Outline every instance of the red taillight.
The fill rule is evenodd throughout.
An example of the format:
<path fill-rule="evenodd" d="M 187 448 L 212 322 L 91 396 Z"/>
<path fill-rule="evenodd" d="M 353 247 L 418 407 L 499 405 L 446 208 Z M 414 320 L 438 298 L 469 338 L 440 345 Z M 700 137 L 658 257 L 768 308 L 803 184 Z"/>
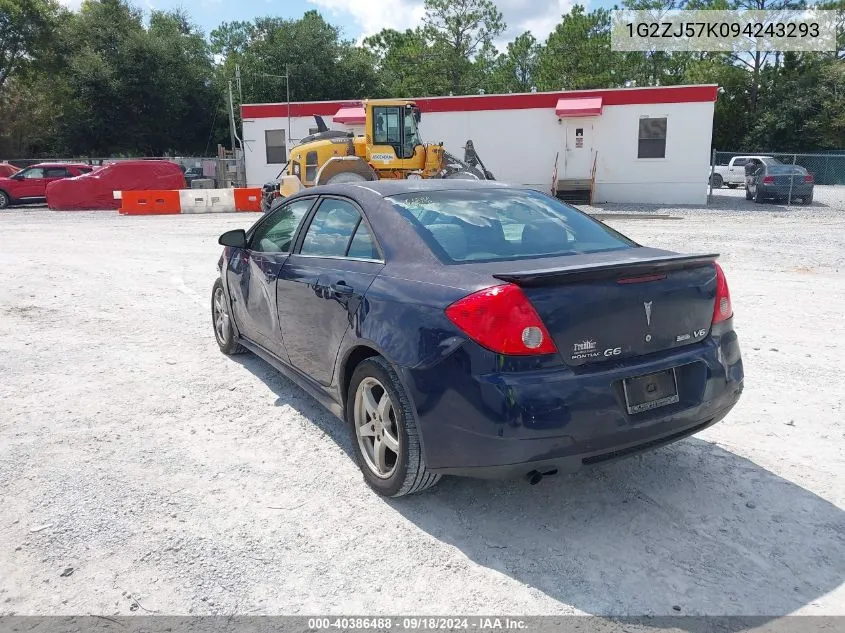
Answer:
<path fill-rule="evenodd" d="M 765 184 L 770 184 L 774 183 L 774 177 L 772 176 L 765 176 L 762 181 Z"/>
<path fill-rule="evenodd" d="M 557 349 L 539 316 L 519 286 L 512 284 L 505 284 L 484 289 L 469 295 L 448 306 L 445 311 L 447 317 L 473 340 L 486 348 L 498 353 L 512 355 L 534 355 L 555 353 Z"/>
<path fill-rule="evenodd" d="M 806 176 L 805 174 L 804 181 L 806 183 L 812 183 L 814 182 L 814 178 L 812 174 L 807 174 Z"/>
<path fill-rule="evenodd" d="M 729 289 L 723 270 L 718 263 L 714 263 L 716 271 L 716 295 L 712 323 L 715 324 L 726 320 L 733 315 Z"/>

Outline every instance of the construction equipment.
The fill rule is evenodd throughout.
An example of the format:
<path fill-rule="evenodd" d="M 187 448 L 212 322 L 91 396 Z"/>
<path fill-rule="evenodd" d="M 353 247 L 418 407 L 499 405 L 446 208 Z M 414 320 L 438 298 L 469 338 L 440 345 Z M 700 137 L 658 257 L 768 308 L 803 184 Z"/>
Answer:
<path fill-rule="evenodd" d="M 315 116 L 317 132 L 308 136 L 292 149 L 279 183 L 268 183 L 264 189 L 264 205 L 268 209 L 274 198 L 288 196 L 305 187 L 327 184 L 362 182 L 380 179 L 441 178 L 493 180 L 494 176 L 486 168 L 476 152 L 471 140 L 466 142 L 464 160 L 460 160 L 445 150 L 442 144 L 424 144 L 419 137 L 418 126 L 421 119 L 420 108 L 411 100 L 368 100 L 363 102 L 365 113 L 365 133 L 361 137 L 349 132 L 328 129 L 321 117 Z"/>

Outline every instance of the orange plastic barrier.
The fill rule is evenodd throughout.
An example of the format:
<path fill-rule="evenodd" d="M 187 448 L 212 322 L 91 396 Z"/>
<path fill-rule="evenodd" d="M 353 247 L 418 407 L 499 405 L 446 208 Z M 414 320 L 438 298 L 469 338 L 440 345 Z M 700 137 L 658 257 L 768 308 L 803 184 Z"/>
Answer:
<path fill-rule="evenodd" d="M 259 188 L 236 188 L 234 192 L 235 207 L 237 211 L 261 212 L 261 200 L 262 190 Z"/>
<path fill-rule="evenodd" d="M 162 191 L 122 191 L 120 214 L 133 215 L 164 214 L 181 214 L 180 196 L 179 191 L 160 190 Z"/>

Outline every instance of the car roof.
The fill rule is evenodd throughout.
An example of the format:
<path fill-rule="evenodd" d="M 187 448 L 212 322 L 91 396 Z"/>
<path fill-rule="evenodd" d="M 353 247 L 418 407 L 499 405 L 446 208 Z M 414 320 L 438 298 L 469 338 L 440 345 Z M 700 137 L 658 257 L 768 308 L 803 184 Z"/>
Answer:
<path fill-rule="evenodd" d="M 39 167 L 43 168 L 48 167 L 92 167 L 92 166 L 85 163 L 78 163 L 43 162 L 30 165 L 30 167 Z"/>
<path fill-rule="evenodd" d="M 494 181 L 459 179 L 386 179 L 382 180 L 338 185 L 327 185 L 315 187 L 308 190 L 312 193 L 341 193 L 345 191 L 352 194 L 355 190 L 364 189 L 384 197 L 413 192 L 453 190 L 518 188 L 505 183 Z"/>

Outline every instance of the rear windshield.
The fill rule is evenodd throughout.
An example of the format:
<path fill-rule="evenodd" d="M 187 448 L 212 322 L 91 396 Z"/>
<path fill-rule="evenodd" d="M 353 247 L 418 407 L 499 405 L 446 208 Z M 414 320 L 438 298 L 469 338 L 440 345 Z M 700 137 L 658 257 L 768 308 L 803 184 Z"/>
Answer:
<path fill-rule="evenodd" d="M 466 190 L 431 191 L 402 194 L 388 198 L 415 228 L 440 259 L 449 263 L 472 261 L 495 261 L 567 255 L 623 249 L 637 246 L 637 244 L 570 206 L 538 192 L 527 190 L 493 189 L 489 190 L 470 189 Z"/>
<path fill-rule="evenodd" d="M 767 168 L 767 173 L 775 175 L 778 174 L 802 174 L 806 172 L 804 168 L 800 166 L 784 165 L 769 165 Z"/>

